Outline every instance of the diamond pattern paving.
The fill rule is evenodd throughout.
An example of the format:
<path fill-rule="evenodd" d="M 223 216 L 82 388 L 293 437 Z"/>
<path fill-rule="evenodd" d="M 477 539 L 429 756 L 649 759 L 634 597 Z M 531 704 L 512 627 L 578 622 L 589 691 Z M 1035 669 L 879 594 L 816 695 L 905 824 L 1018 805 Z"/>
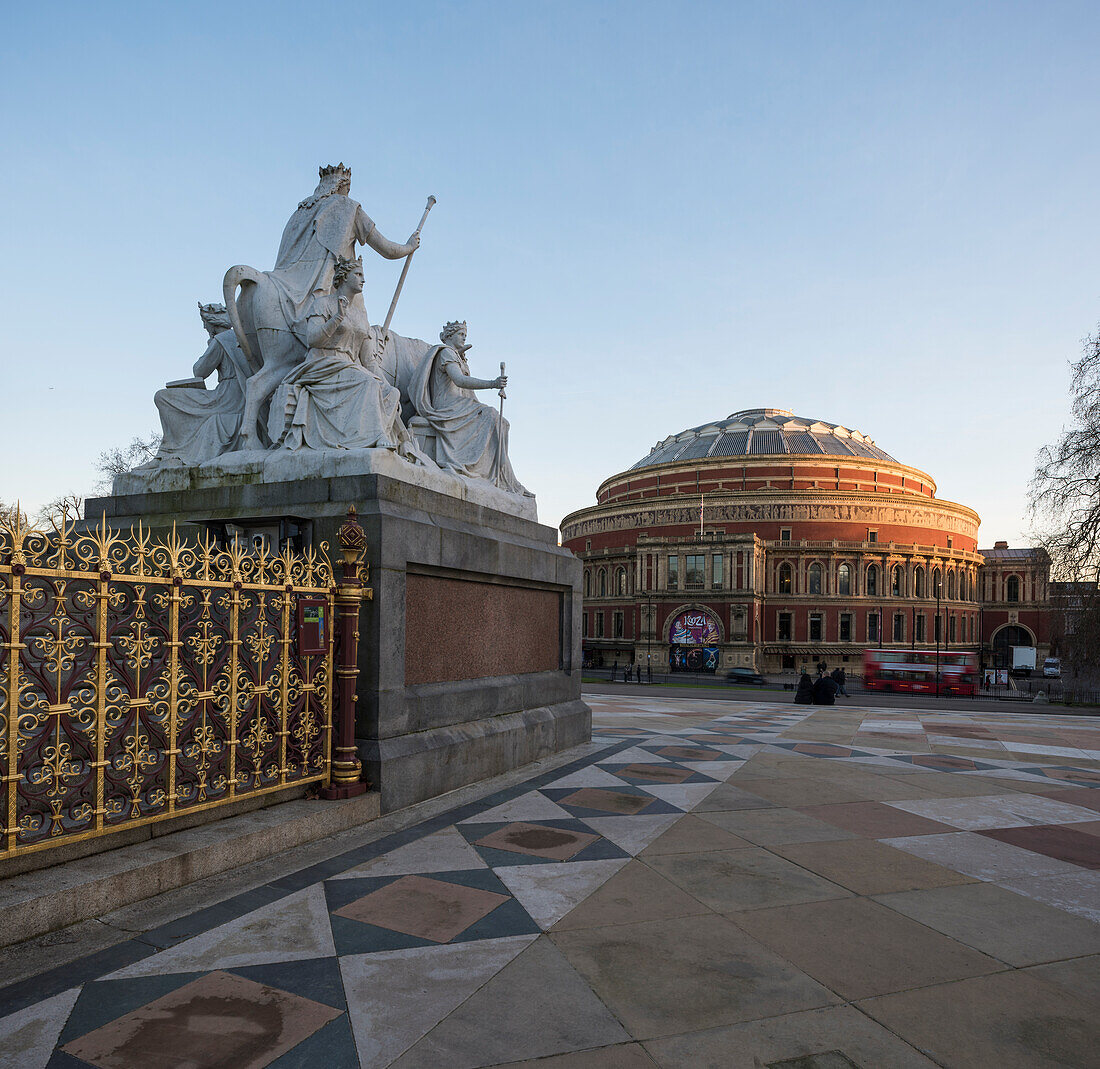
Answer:
<path fill-rule="evenodd" d="M 733 1050 L 748 1063 L 794 1069 L 890 1066 L 975 1065 L 1092 1064 L 1100 1036 L 1084 993 L 1094 982 L 1100 936 L 1100 721 L 1062 714 L 837 707 L 819 709 L 716 699 L 638 697 L 611 690 L 590 696 L 598 742 L 460 805 L 442 798 L 414 826 L 364 839 L 360 831 L 332 839 L 329 857 L 294 850 L 234 897 L 218 898 L 217 881 L 195 885 L 196 911 L 159 918 L 137 937 L 120 925 L 117 946 L 81 950 L 80 932 L 42 946 L 54 969 L 18 952 L 0 990 L 0 1066 L 115 1069 L 224 1066 L 434 1067 L 545 1065 L 550 1068 L 728 1065 Z"/>

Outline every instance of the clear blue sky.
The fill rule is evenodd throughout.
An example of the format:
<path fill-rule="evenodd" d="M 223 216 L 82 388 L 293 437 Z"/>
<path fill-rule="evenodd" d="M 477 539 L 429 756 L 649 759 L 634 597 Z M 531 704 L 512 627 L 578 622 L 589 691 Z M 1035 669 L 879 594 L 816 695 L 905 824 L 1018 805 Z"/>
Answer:
<path fill-rule="evenodd" d="M 93 485 L 95 455 L 158 426 L 151 395 L 165 380 L 186 375 L 205 344 L 195 302 L 218 300 L 222 273 L 234 262 L 270 268 L 285 219 L 315 185 L 317 164 L 342 160 L 354 168 L 353 192 L 388 237 L 405 240 L 430 193 L 438 198 L 393 325 L 399 332 L 431 339 L 448 318 L 469 320 L 473 373 L 490 377 L 507 360 L 514 470 L 537 494 L 544 523 L 592 502 L 600 480 L 632 464 L 664 436 L 750 406 L 775 406 L 860 429 L 898 459 L 932 473 L 941 496 L 971 505 L 983 516 L 982 543 L 1024 537 L 1026 487 L 1036 452 L 1068 420 L 1067 365 L 1100 317 L 1098 158 L 1100 8 L 1094 3 L 590 3 L 126 4 L 5 5 L 0 39 L 0 92 L 4 422 L 0 498 L 34 504 Z M 366 299 L 372 320 L 383 319 L 399 266 L 370 255 Z"/>

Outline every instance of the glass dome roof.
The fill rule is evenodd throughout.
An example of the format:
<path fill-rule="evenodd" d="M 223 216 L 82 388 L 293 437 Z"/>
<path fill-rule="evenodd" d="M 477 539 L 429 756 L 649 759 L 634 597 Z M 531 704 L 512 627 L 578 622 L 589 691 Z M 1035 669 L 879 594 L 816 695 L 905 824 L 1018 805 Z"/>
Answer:
<path fill-rule="evenodd" d="M 686 430 L 658 442 L 645 457 L 632 466 L 630 470 L 662 464 L 694 460 L 752 456 L 807 455 L 847 456 L 896 462 L 893 458 L 874 444 L 873 440 L 856 430 L 821 420 L 798 416 L 787 410 L 768 408 L 741 410 L 723 419 Z"/>

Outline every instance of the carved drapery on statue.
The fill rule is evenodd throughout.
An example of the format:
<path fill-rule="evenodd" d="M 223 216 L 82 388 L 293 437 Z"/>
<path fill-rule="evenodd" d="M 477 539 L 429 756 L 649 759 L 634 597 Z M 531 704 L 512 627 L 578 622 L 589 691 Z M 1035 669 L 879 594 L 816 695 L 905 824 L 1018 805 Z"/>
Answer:
<path fill-rule="evenodd" d="M 353 304 L 323 347 L 309 349 L 306 360 L 293 371 L 274 392 L 269 419 L 269 435 L 276 449 L 357 449 L 386 448 L 407 452 L 411 437 L 400 419 L 400 393 L 386 382 L 374 361 L 371 348 L 373 341 L 364 311 Z M 310 305 L 310 319 L 328 318 L 338 311 L 337 297 L 327 296 L 314 299 Z"/>
<path fill-rule="evenodd" d="M 211 391 L 200 380 L 190 385 L 173 386 L 157 391 L 154 398 L 162 423 L 162 438 L 157 459 L 178 459 L 195 463 L 211 459 L 232 448 L 239 431 L 244 402 L 244 385 L 250 371 L 232 330 L 225 330 L 215 336 L 200 362 L 216 359 L 217 386 Z"/>
<path fill-rule="evenodd" d="M 265 272 L 241 265 L 228 269 L 223 285 L 227 307 L 219 312 L 232 329 L 218 332 L 195 368 L 195 378 L 172 384 L 155 395 L 165 438 L 156 460 L 138 472 L 181 466 L 194 468 L 234 454 L 280 451 L 302 453 L 306 471 L 309 451 L 389 448 L 415 462 L 438 467 L 448 474 L 487 483 L 509 494 L 529 496 L 514 475 L 508 457 L 508 421 L 447 375 L 447 366 L 454 363 L 470 378 L 462 350 L 428 343 L 370 326 L 360 297 L 354 314 L 325 345 L 310 350 L 306 327 L 315 309 L 332 309 L 336 264 L 354 258 L 357 245 L 367 245 L 391 260 L 408 256 L 420 242 L 418 230 L 406 245 L 397 245 L 381 235 L 360 204 L 350 198 L 350 170 L 342 165 L 322 168 L 316 191 L 299 205 L 284 228 L 274 268 Z M 414 421 L 433 440 L 429 457 L 420 451 L 406 426 Z M 217 371 L 218 385 L 207 391 L 202 380 Z M 492 385 L 471 379 L 479 390 Z"/>
<path fill-rule="evenodd" d="M 418 414 L 429 422 L 437 434 L 436 461 L 444 469 L 469 478 L 487 479 L 511 493 L 523 494 L 527 492 L 514 475 L 507 454 L 508 422 L 492 408 L 479 402 L 474 392 L 456 385 L 447 373 L 448 365 L 455 365 L 463 376 L 470 377 L 470 370 L 464 356 L 449 345 L 434 346 L 418 368 L 410 385 L 411 402 Z"/>

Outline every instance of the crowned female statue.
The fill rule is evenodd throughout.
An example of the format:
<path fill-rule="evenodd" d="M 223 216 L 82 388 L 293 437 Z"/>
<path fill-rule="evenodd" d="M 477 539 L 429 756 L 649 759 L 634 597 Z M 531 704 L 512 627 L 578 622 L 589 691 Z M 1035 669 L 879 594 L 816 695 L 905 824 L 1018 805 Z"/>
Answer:
<path fill-rule="evenodd" d="M 154 395 L 162 426 L 162 439 L 156 461 L 179 460 L 189 464 L 199 464 L 215 457 L 232 448 L 239 430 L 244 402 L 244 386 L 249 370 L 229 321 L 224 304 L 199 304 L 199 313 L 210 339 L 206 349 L 193 368 L 193 378 L 170 383 Z M 212 391 L 206 388 L 204 379 L 217 372 L 217 386 Z"/>
<path fill-rule="evenodd" d="M 301 202 L 285 226 L 274 268 L 267 274 L 281 291 L 288 324 L 293 325 L 304 318 L 303 312 L 309 300 L 318 293 L 330 293 L 333 287 L 333 270 L 337 260 L 354 258 L 356 245 L 367 245 L 387 259 L 398 259 L 413 253 L 420 242 L 415 233 L 406 244 L 398 244 L 384 237 L 359 203 L 350 198 L 351 169 L 341 164 L 319 168 L 319 182 L 313 194 Z"/>
<path fill-rule="evenodd" d="M 334 270 L 335 293 L 315 297 L 308 306 L 302 331 L 309 347 L 305 361 L 296 367 L 274 391 L 267 430 L 274 447 L 285 449 L 392 449 L 411 460 L 423 460 L 400 416 L 401 394 L 383 378 L 375 351 L 376 337 L 369 325 L 361 296 L 364 283 L 362 260 L 339 259 Z"/>
<path fill-rule="evenodd" d="M 480 403 L 473 390 L 501 389 L 508 383 L 504 374 L 493 380 L 472 378 L 465 354 L 471 346 L 466 344 L 467 326 L 464 322 L 448 322 L 439 335 L 442 344 L 433 347 L 416 370 L 409 385 L 409 395 L 415 411 L 433 427 L 437 435 L 436 462 L 440 467 L 466 477 L 489 480 L 507 492 L 532 496 L 515 477 L 508 456 L 508 422 L 491 407 Z"/>

